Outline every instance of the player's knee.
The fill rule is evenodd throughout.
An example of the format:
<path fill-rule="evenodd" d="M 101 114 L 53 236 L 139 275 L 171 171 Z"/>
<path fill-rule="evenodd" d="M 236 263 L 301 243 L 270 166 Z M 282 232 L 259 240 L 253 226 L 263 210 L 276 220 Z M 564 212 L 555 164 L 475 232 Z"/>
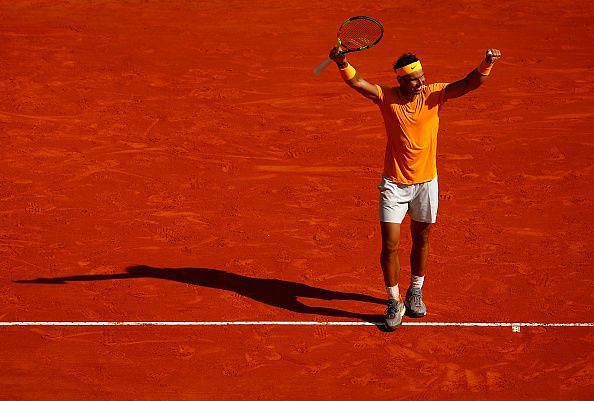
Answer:
<path fill-rule="evenodd" d="M 396 253 L 398 252 L 399 244 L 399 239 L 388 239 L 390 240 L 386 240 L 382 241 L 382 253 L 386 254 L 389 253 Z"/>
<path fill-rule="evenodd" d="M 429 230 L 426 230 L 421 232 L 415 233 L 412 236 L 412 240 L 414 244 L 415 245 L 420 246 L 427 245 L 429 242 Z"/>

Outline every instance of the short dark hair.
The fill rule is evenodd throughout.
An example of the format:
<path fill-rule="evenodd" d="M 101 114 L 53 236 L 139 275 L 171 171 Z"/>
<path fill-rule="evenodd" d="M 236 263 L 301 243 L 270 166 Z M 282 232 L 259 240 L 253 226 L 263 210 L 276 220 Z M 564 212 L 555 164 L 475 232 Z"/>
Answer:
<path fill-rule="evenodd" d="M 397 69 L 415 62 L 419 60 L 415 54 L 411 53 L 405 53 L 398 58 L 394 64 L 393 67 L 394 70 L 398 70 Z"/>

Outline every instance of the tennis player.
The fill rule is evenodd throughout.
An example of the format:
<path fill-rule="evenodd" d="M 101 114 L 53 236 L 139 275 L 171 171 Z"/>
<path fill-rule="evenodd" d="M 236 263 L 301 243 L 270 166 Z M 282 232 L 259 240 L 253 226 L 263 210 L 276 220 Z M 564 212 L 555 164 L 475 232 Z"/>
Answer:
<path fill-rule="evenodd" d="M 380 193 L 380 208 L 379 213 L 382 237 L 382 247 L 380 260 L 388 297 L 387 308 L 385 314 L 386 327 L 392 330 L 402 323 L 402 318 L 405 313 L 413 318 L 426 316 L 426 308 L 421 294 L 427 269 L 430 227 L 436 222 L 438 206 L 438 183 L 436 163 L 437 137 L 439 121 L 439 110 L 446 101 L 460 97 L 482 85 L 487 79 L 496 60 L 502 56 L 498 49 L 489 49 L 477 68 L 473 70 L 464 78 L 452 83 L 438 83 L 428 84 L 420 61 L 413 53 L 407 53 L 398 58 L 393 66 L 398 86 L 375 85 L 367 82 L 335 47 L 331 51 L 329 56 L 337 65 L 344 81 L 352 88 L 378 105 L 384 121 L 387 139 L 382 180 L 378 188 Z M 398 283 L 400 270 L 398 251 L 400 239 L 400 226 L 407 212 L 411 219 L 412 248 L 410 253 L 411 281 L 402 304 Z"/>

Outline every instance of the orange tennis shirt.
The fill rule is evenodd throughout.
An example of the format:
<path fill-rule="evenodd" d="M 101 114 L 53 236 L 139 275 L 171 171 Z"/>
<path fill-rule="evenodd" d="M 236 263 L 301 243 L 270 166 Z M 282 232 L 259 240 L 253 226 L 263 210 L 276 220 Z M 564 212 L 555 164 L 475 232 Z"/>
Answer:
<path fill-rule="evenodd" d="M 385 126 L 387 137 L 387 143 L 384 162 L 384 170 L 383 175 L 396 183 L 409 185 L 430 181 L 437 176 L 436 156 L 437 152 L 437 136 L 439 125 L 439 110 L 445 101 L 445 88 L 448 83 L 433 83 L 425 86 L 422 92 L 414 97 L 410 102 L 406 100 L 398 87 L 388 87 L 376 85 L 379 96 L 377 103 L 381 111 Z"/>

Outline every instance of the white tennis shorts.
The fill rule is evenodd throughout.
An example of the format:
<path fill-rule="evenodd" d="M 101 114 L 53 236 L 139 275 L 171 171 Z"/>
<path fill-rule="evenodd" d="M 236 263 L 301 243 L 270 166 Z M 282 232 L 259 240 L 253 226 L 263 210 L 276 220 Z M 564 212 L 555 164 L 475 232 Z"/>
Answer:
<path fill-rule="evenodd" d="M 383 176 L 381 183 L 378 187 L 380 193 L 379 200 L 379 207 L 380 221 L 385 222 L 401 224 L 407 212 L 410 214 L 412 220 L 419 222 L 432 223 L 436 222 L 438 207 L 438 181 L 437 177 L 430 181 L 418 184 L 405 185 L 396 183 Z"/>

